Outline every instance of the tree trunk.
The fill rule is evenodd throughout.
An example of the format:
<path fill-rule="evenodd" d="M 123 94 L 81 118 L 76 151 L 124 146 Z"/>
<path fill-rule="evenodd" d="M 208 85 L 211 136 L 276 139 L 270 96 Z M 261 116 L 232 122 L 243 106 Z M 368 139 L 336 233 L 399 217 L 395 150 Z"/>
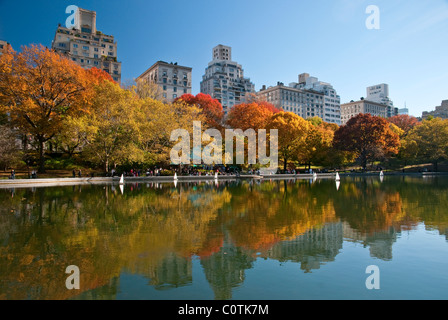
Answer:
<path fill-rule="evenodd" d="M 44 148 L 44 140 L 42 137 L 38 137 L 39 149 L 39 166 L 38 173 L 45 173 L 45 165 Z"/>
<path fill-rule="evenodd" d="M 284 157 L 284 171 L 286 171 L 287 167 L 287 159 L 288 158 Z"/>
<path fill-rule="evenodd" d="M 109 171 L 109 161 L 108 157 L 106 157 L 105 162 L 105 172 L 108 173 Z"/>
<path fill-rule="evenodd" d="M 438 172 L 438 161 L 434 161 L 433 165 L 435 173 L 436 172 Z"/>

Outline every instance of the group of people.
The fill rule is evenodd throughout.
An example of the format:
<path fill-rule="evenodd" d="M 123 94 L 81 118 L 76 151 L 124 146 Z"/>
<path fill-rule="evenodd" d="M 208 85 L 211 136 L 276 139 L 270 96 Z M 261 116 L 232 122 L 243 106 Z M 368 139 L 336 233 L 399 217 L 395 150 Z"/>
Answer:
<path fill-rule="evenodd" d="M 73 169 L 72 174 L 73 178 L 75 178 L 76 177 L 76 173 L 75 169 Z M 79 168 L 78 173 L 78 177 L 82 177 L 82 172 Z"/>
<path fill-rule="evenodd" d="M 33 170 L 30 174 L 29 172 L 29 178 L 34 179 L 38 178 L 37 177 L 37 171 Z M 16 177 L 16 173 L 14 169 L 12 169 L 9 178 L 10 179 L 14 180 Z"/>

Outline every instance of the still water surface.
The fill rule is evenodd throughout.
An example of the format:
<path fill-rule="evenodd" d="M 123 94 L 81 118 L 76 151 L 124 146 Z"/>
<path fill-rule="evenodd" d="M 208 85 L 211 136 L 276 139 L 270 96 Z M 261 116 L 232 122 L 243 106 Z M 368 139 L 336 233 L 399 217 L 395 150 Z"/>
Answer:
<path fill-rule="evenodd" d="M 392 177 L 386 176 L 382 182 L 379 177 L 361 178 L 343 178 L 338 188 L 334 180 L 300 181 L 288 180 L 256 182 L 247 181 L 164 184 L 125 184 L 123 194 L 118 186 L 102 185 L 17 189 L 0 189 L 0 299 L 221 299 L 252 300 L 257 299 L 448 299 L 448 178 Z M 65 283 L 69 275 L 64 272 L 68 265 L 77 265 L 80 271 L 80 290 L 67 290 Z M 366 267 L 376 264 L 380 271 L 380 290 L 366 289 Z"/>

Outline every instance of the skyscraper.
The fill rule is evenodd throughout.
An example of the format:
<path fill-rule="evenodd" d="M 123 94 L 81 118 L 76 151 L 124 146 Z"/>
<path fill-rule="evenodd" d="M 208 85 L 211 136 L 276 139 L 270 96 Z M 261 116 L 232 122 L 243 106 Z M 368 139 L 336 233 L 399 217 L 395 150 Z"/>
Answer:
<path fill-rule="evenodd" d="M 366 90 L 367 93 L 366 100 L 382 104 L 387 106 L 387 110 L 386 117 L 391 117 L 395 115 L 398 115 L 398 108 L 395 108 L 393 102 L 390 98 L 389 93 L 389 86 L 390 85 L 382 83 L 384 84 L 380 84 L 372 86 L 367 87 Z"/>
<path fill-rule="evenodd" d="M 245 78 L 242 66 L 232 60 L 232 50 L 230 46 L 218 45 L 212 50 L 212 60 L 208 65 L 200 85 L 201 93 L 208 94 L 213 98 L 218 100 L 222 104 L 225 114 L 235 105 L 246 102 L 246 94 L 255 92 L 254 85 L 249 78 Z"/>
<path fill-rule="evenodd" d="M 121 63 L 117 58 L 117 44 L 113 36 L 104 34 L 96 29 L 96 12 L 78 8 L 75 14 L 75 23 L 74 27 L 70 28 L 65 27 L 59 24 L 52 44 L 52 49 L 60 53 L 65 55 L 83 67 L 87 69 L 94 67 L 103 70 L 111 75 L 115 82 L 121 83 Z"/>

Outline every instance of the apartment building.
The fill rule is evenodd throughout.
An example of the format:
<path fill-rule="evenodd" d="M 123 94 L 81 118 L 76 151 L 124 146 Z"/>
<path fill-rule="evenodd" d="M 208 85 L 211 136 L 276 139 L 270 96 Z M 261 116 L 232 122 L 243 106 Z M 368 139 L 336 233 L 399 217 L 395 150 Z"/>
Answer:
<path fill-rule="evenodd" d="M 312 117 L 317 116 L 324 119 L 325 93 L 309 89 L 303 89 L 291 86 L 286 86 L 283 82 L 278 82 L 276 86 L 269 87 L 263 86 L 261 90 L 256 93 L 257 97 L 272 104 L 277 108 L 288 112 L 292 112 L 306 119 Z"/>
<path fill-rule="evenodd" d="M 84 68 L 88 69 L 94 67 L 103 70 L 111 75 L 114 81 L 121 83 L 121 63 L 117 58 L 117 43 L 112 35 L 107 35 L 98 30 L 96 26 L 96 12 L 79 8 L 75 14 L 75 26 L 72 28 L 67 28 L 59 24 L 52 43 L 52 49 L 60 53 L 65 55 Z"/>
<path fill-rule="evenodd" d="M 0 39 L 0 57 L 9 45 L 10 47 L 10 44 L 9 43 L 5 41 Z"/>
<path fill-rule="evenodd" d="M 385 118 L 387 117 L 388 110 L 388 106 L 384 104 L 379 103 L 363 99 L 358 101 L 353 101 L 341 105 L 341 121 L 344 126 L 347 123 L 349 119 L 361 113 L 369 113 L 374 116 L 377 116 Z"/>
<path fill-rule="evenodd" d="M 319 92 L 324 94 L 323 116 L 322 117 L 323 121 L 330 123 L 341 124 L 340 98 L 333 86 L 329 83 L 320 81 L 316 77 L 312 77 L 307 73 L 303 73 L 299 75 L 299 83 L 290 83 L 289 86 L 295 88 L 306 90 L 312 92 Z"/>
<path fill-rule="evenodd" d="M 398 115 L 398 108 L 395 108 L 393 102 L 389 96 L 389 85 L 383 83 L 376 85 L 370 86 L 366 88 L 366 94 L 367 92 L 366 100 L 371 101 L 382 104 L 387 106 L 386 117 L 390 117 Z"/>
<path fill-rule="evenodd" d="M 444 119 L 448 119 L 448 100 L 443 100 L 440 106 L 436 106 L 434 111 L 424 111 L 422 114 L 422 119 L 426 119 L 429 116 L 438 117 Z"/>
<path fill-rule="evenodd" d="M 218 45 L 212 49 L 212 60 L 208 65 L 202 78 L 200 85 L 200 91 L 205 94 L 209 94 L 212 98 L 216 99 L 222 104 L 224 112 L 226 113 L 235 105 L 246 102 L 246 96 L 250 93 L 255 93 L 254 85 L 249 78 L 244 78 L 244 71 L 241 65 L 232 60 L 232 50 L 230 46 Z"/>
<path fill-rule="evenodd" d="M 177 62 L 173 63 L 169 63 L 162 61 L 157 61 L 136 79 L 137 85 L 144 83 L 151 83 L 156 84 L 159 89 L 161 96 L 159 99 L 169 102 L 173 102 L 177 98 L 185 94 L 191 94 L 192 82 L 192 68 L 184 66 L 180 66 Z"/>

